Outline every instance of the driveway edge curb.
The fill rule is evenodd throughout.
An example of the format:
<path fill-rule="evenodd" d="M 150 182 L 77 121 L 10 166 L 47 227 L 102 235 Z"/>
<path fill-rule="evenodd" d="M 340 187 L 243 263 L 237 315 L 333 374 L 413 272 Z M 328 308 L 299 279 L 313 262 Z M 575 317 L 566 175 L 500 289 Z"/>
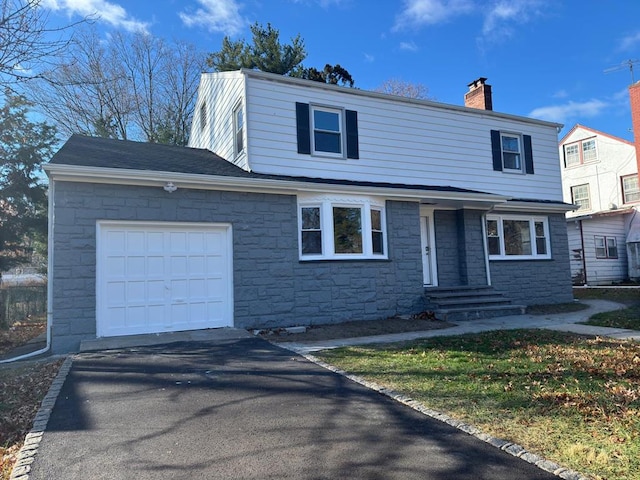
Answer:
<path fill-rule="evenodd" d="M 33 425 L 30 431 L 25 437 L 24 444 L 17 454 L 17 460 L 12 470 L 9 480 L 28 480 L 31 469 L 31 465 L 34 461 L 42 438 L 55 403 L 72 365 L 73 360 L 71 356 L 65 359 L 42 402 L 40 407 L 35 417 Z"/>
<path fill-rule="evenodd" d="M 484 433 L 474 426 L 466 424 L 446 414 L 428 408 L 418 401 L 396 391 L 347 372 L 327 363 L 312 355 L 279 344 L 278 346 L 294 352 L 315 364 L 340 375 L 403 404 L 429 417 L 447 424 L 508 453 L 559 477 L 565 480 L 590 480 L 590 478 L 578 472 L 568 469 L 528 451 L 519 445 Z M 24 480 L 20 478 L 15 480 Z"/>

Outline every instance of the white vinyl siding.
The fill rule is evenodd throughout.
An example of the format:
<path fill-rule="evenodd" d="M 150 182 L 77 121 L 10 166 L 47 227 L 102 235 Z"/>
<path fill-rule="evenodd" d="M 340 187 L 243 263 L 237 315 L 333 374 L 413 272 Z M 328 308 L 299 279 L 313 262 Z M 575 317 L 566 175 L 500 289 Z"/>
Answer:
<path fill-rule="evenodd" d="M 294 83 L 284 83 L 253 77 L 247 76 L 247 130 L 250 169 L 258 173 L 415 185 L 448 186 L 525 198 L 560 201 L 560 169 L 557 145 L 557 133 L 554 126 L 499 116 L 489 112 L 451 108 L 428 102 L 410 102 L 380 95 L 375 96 L 337 87 L 305 86 Z M 334 106 L 344 110 L 354 110 L 358 113 L 359 157 L 358 161 L 341 158 L 298 155 L 296 129 L 296 102 Z M 510 176 L 493 170 L 491 139 L 491 129 L 531 135 L 535 170 L 535 175 Z"/>
<path fill-rule="evenodd" d="M 587 283 L 591 285 L 605 284 L 626 279 L 628 275 L 627 266 L 627 256 L 625 250 L 625 244 L 626 232 L 625 225 L 628 215 L 611 215 L 609 216 L 599 216 L 582 220 L 582 241 L 580 237 L 580 225 L 577 220 L 571 220 L 567 222 L 567 229 L 571 260 L 571 271 L 574 278 L 583 268 L 583 262 L 586 263 L 586 271 Z M 602 247 L 602 242 L 596 243 L 597 237 L 615 240 L 617 249 L 617 258 L 597 258 L 597 248 Z M 582 242 L 584 242 L 584 261 L 582 255 Z"/>

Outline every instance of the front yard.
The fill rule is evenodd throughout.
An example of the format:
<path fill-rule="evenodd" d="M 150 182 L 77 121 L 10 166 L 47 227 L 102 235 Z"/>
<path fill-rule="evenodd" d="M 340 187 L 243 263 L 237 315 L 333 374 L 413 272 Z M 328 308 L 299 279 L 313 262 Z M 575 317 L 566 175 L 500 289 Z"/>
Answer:
<path fill-rule="evenodd" d="M 525 449 L 597 479 L 640 479 L 640 344 L 606 339 L 591 339 L 570 334 L 538 330 L 515 330 L 460 336 L 441 337 L 404 344 L 345 348 L 320 352 L 321 359 L 347 371 L 406 394 L 431 408 L 473 425 L 494 436 L 522 445 Z"/>

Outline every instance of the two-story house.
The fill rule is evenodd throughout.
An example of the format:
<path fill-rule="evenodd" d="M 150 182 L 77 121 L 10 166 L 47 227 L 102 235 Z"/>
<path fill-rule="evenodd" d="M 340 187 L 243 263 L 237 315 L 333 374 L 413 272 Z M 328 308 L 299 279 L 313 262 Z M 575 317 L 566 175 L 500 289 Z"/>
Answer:
<path fill-rule="evenodd" d="M 640 204 L 640 192 L 635 147 L 633 143 L 581 125 L 577 125 L 560 141 L 560 151 L 563 182 L 563 193 L 565 201 L 577 205 L 577 209 L 567 214 L 568 237 L 571 254 L 571 270 L 574 283 L 598 285 L 629 279 L 627 251 L 626 243 L 631 223 Z"/>
<path fill-rule="evenodd" d="M 54 352 L 77 349 L 80 341 L 97 337 L 218 327 L 264 328 L 386 318 L 437 307 L 444 315 L 486 299 L 466 317 L 514 312 L 509 306 L 572 301 L 565 213 L 572 207 L 563 201 L 556 124 L 492 111 L 490 86 L 482 78 L 470 84 L 466 107 L 400 97 L 252 71 L 202 74 L 189 148 L 72 136 L 46 167 L 50 180 L 50 320 Z"/>

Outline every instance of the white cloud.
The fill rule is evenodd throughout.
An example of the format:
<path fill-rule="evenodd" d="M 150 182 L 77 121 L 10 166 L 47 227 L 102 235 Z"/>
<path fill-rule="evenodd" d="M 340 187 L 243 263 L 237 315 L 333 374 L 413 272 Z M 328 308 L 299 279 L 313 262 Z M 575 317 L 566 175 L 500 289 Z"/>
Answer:
<path fill-rule="evenodd" d="M 415 52 L 419 51 L 418 50 L 418 46 L 413 42 L 401 42 L 399 46 L 401 50 Z"/>
<path fill-rule="evenodd" d="M 635 48 L 640 45 L 640 32 L 636 32 L 635 34 L 631 34 L 626 36 L 621 39 L 619 46 L 619 50 L 631 50 Z"/>
<path fill-rule="evenodd" d="M 198 8 L 194 11 L 186 12 L 180 12 L 179 15 L 184 24 L 189 27 L 196 26 L 205 27 L 212 32 L 219 32 L 231 36 L 240 33 L 247 22 L 241 16 L 239 12 L 239 4 L 234 0 L 197 0 L 202 8 Z"/>
<path fill-rule="evenodd" d="M 61 11 L 65 13 L 70 17 L 76 15 L 86 17 L 90 17 L 99 21 L 107 23 L 118 28 L 123 28 L 129 31 L 140 31 L 147 32 L 149 23 L 138 20 L 130 16 L 127 12 L 121 5 L 105 0 L 43 0 L 40 6 L 56 11 Z"/>
<path fill-rule="evenodd" d="M 396 17 L 396 22 L 393 29 L 395 31 L 441 23 L 448 20 L 453 17 L 469 13 L 473 10 L 474 6 L 471 0 L 405 0 L 403 9 L 400 14 Z"/>
<path fill-rule="evenodd" d="M 483 24 L 482 33 L 483 37 L 487 40 L 494 41 L 503 39 L 512 36 L 515 30 L 515 26 L 527 23 L 543 14 L 544 0 L 500 0 L 495 3 L 485 16 Z"/>
<path fill-rule="evenodd" d="M 564 104 L 548 106 L 537 108 L 528 114 L 531 117 L 561 123 L 568 123 L 573 120 L 583 118 L 590 118 L 598 116 L 606 109 L 612 105 L 608 102 L 596 99 L 583 102 L 578 102 L 570 101 Z"/>
<path fill-rule="evenodd" d="M 365 52 L 364 55 L 365 61 L 368 63 L 372 63 L 375 61 L 375 57 L 372 55 Z"/>

